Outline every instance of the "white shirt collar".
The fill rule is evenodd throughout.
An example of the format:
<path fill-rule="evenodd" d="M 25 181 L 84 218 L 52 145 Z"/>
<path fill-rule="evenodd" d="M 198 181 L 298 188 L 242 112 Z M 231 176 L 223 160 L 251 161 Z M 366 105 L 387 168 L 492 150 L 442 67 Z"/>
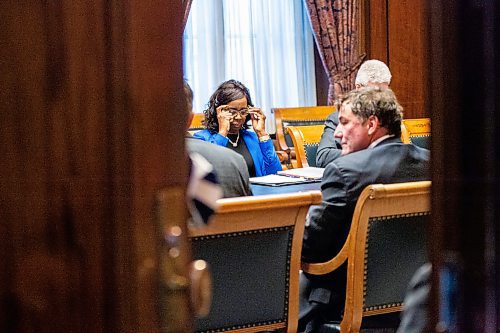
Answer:
<path fill-rule="evenodd" d="M 388 138 L 393 137 L 394 137 L 394 135 L 390 135 L 388 134 L 386 135 L 385 135 L 372 142 L 368 147 L 368 148 L 372 148 L 379 144 L 382 141 Z"/>

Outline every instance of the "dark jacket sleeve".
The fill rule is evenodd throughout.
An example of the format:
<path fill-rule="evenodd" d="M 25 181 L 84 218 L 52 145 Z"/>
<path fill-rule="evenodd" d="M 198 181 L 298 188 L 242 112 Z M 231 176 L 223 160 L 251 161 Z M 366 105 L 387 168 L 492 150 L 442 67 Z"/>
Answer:
<path fill-rule="evenodd" d="M 334 133 L 339 121 L 338 118 L 338 112 L 334 112 L 328 116 L 325 122 L 325 127 L 318 148 L 316 158 L 316 167 L 325 167 L 331 162 L 340 156 L 341 152 L 341 146 L 339 141 L 334 138 Z"/>
<path fill-rule="evenodd" d="M 412 278 L 409 284 L 409 288 L 405 297 L 404 302 L 403 311 L 401 315 L 401 322 L 397 332 L 400 333 L 416 333 L 425 332 L 429 317 L 428 307 L 429 301 L 430 283 L 432 267 L 430 263 L 427 263 L 420 267 Z"/>
<path fill-rule="evenodd" d="M 308 214 L 304 235 L 302 254 L 302 260 L 306 262 L 321 262 L 326 261 L 334 257 L 342 247 L 346 239 L 350 227 L 350 223 L 353 211 L 353 206 L 348 197 L 349 182 L 343 176 L 336 163 L 331 163 L 325 170 L 321 187 L 322 187 L 323 200 L 322 204 L 311 207 Z"/>

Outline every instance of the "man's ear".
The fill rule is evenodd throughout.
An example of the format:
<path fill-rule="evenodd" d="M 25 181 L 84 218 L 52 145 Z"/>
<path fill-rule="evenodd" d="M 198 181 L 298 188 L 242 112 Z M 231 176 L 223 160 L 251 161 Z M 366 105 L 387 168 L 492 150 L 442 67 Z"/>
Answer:
<path fill-rule="evenodd" d="M 377 116 L 372 115 L 368 117 L 367 123 L 368 121 L 368 133 L 370 136 L 374 134 L 380 126 L 380 122 Z"/>

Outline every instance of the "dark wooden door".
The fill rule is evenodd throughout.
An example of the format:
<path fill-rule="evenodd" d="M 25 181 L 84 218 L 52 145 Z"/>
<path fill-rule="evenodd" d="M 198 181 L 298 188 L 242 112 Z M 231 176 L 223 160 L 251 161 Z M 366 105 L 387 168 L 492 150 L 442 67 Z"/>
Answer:
<path fill-rule="evenodd" d="M 433 280 L 430 318 L 431 328 L 436 332 L 475 332 L 498 333 L 500 325 L 500 259 L 500 197 L 498 193 L 500 176 L 500 119 L 499 115 L 500 95 L 500 7 L 497 0 L 478 1 L 428 0 L 430 15 L 429 39 L 432 46 L 429 50 L 430 64 L 430 106 L 432 110 L 432 179 L 433 183 L 432 200 L 432 218 L 429 232 L 432 236 L 430 246 L 433 269 Z M 450 326 L 443 325 L 447 321 Z"/>
<path fill-rule="evenodd" d="M 178 274 L 185 274 L 187 255 L 181 254 L 172 265 L 161 260 L 163 231 L 167 232 L 173 224 L 185 231 L 184 192 L 187 172 L 183 145 L 182 50 L 181 1 L 103 1 L 64 0 L 60 1 L 1 1 L 0 6 L 0 215 L 0 332 L 156 332 L 160 330 L 180 332 L 188 331 L 190 323 L 185 289 L 179 288 L 173 293 L 160 287 L 169 276 L 168 267 L 176 267 Z M 163 220 L 163 229 L 159 229 L 155 212 L 158 194 L 163 189 L 168 220 Z M 168 321 L 171 302 L 163 301 L 175 294 L 177 321 Z M 166 298 L 160 301 L 160 289 Z"/>

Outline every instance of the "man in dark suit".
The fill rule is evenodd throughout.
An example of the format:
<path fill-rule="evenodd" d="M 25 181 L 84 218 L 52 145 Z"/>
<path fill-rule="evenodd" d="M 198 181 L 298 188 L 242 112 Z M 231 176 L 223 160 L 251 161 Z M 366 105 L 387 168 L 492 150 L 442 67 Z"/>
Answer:
<path fill-rule="evenodd" d="M 365 87 L 350 92 L 343 96 L 339 102 L 339 123 L 334 134 L 341 144 L 341 157 L 329 163 L 325 169 L 321 186 L 323 198 L 323 203 L 310 209 L 306 223 L 302 254 L 302 260 L 306 262 L 322 262 L 333 258 L 339 251 L 347 238 L 355 206 L 359 195 L 366 186 L 376 183 L 391 183 L 428 180 L 429 151 L 416 146 L 403 144 L 400 139 L 401 131 L 402 108 L 391 90 L 377 87 Z M 300 332 L 316 332 L 316 326 L 324 321 L 340 320 L 345 300 L 345 289 L 346 272 L 345 264 L 343 268 L 327 276 L 314 276 L 302 274 L 299 325 Z"/>
<path fill-rule="evenodd" d="M 334 134 L 336 128 L 338 124 L 338 112 L 334 112 L 328 116 L 325 122 L 325 127 L 318 146 L 316 158 L 316 166 L 324 168 L 330 162 L 341 156 L 341 151 L 342 149 L 339 140 L 335 139 Z M 355 84 L 356 88 L 371 86 L 376 86 L 384 88 L 390 87 L 389 86 L 392 76 L 390 71 L 387 65 L 381 61 L 375 59 L 371 59 L 364 62 L 360 67 L 356 75 Z"/>

